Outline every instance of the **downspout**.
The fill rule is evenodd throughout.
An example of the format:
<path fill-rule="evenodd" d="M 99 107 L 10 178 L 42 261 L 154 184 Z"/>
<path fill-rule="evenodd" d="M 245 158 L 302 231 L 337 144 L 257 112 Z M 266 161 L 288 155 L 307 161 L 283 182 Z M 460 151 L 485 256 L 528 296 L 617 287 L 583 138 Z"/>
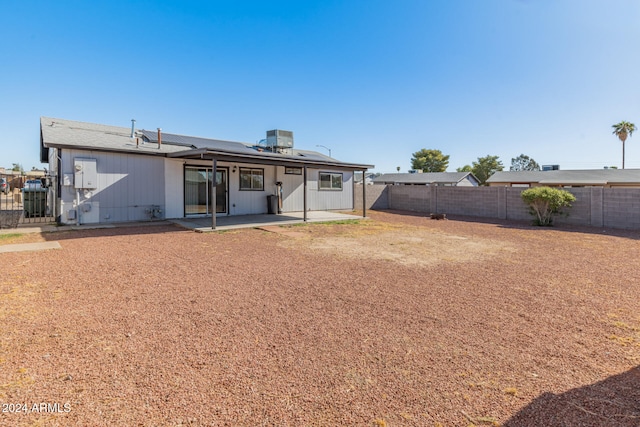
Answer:
<path fill-rule="evenodd" d="M 62 175 L 61 168 L 62 162 L 61 153 L 61 149 L 55 149 L 55 155 L 57 160 L 56 165 L 56 184 L 54 200 L 54 207 L 55 211 L 54 213 L 57 223 L 61 225 L 63 217 L 61 206 L 61 201 L 59 202 L 62 192 Z"/>
<path fill-rule="evenodd" d="M 77 226 L 81 225 L 80 216 L 80 193 L 79 189 L 76 189 L 76 224 Z"/>

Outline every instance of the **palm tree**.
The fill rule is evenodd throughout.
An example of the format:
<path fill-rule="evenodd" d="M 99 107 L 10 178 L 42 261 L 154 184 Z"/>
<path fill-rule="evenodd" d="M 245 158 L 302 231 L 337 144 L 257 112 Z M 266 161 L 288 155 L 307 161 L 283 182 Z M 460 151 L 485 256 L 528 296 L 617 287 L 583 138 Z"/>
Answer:
<path fill-rule="evenodd" d="M 622 141 L 622 169 L 626 168 L 625 167 L 625 142 L 628 136 L 632 136 L 633 132 L 636 130 L 636 126 L 632 123 L 625 121 L 621 121 L 621 122 L 612 126 L 614 129 L 613 133 Z"/>

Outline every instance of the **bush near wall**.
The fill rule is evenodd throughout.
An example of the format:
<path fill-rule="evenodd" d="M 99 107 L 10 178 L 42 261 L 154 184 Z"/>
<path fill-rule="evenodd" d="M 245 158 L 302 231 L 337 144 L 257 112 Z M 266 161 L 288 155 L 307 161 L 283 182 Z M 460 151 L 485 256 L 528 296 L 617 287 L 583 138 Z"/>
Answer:
<path fill-rule="evenodd" d="M 530 207 L 530 212 L 534 217 L 534 224 L 541 226 L 551 226 L 554 216 L 563 214 L 563 208 L 571 207 L 571 203 L 576 201 L 575 196 L 567 191 L 556 188 L 544 187 L 535 187 L 522 191 L 521 196 L 522 200 Z"/>

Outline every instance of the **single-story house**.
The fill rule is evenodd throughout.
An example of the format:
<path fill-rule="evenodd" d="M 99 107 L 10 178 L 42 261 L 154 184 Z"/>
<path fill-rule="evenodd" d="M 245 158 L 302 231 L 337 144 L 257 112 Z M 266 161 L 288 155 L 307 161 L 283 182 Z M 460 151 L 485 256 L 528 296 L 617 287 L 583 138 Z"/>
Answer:
<path fill-rule="evenodd" d="M 438 172 L 436 173 L 394 173 L 384 174 L 373 179 L 373 184 L 385 185 L 389 184 L 394 185 L 416 185 L 439 186 L 479 186 L 479 180 L 470 172 Z"/>
<path fill-rule="evenodd" d="M 373 185 L 373 180 L 377 174 L 373 173 L 366 173 L 365 176 L 365 181 L 366 185 Z M 357 185 L 362 185 L 362 174 L 358 172 L 354 175 L 355 183 Z"/>
<path fill-rule="evenodd" d="M 610 188 L 615 187 L 640 188 L 640 169 L 594 169 L 590 170 L 559 170 L 537 171 L 497 171 L 487 180 L 488 186 L 529 187 L 543 186 L 558 187 L 603 187 Z"/>
<path fill-rule="evenodd" d="M 267 132 L 267 138 L 258 144 L 252 144 L 164 133 L 159 128 L 154 131 L 134 129 L 135 122 L 128 128 L 41 117 L 41 162 L 48 163 L 51 177 L 50 197 L 54 202 L 53 210 L 58 222 L 64 224 L 124 222 L 158 218 L 168 219 L 210 216 L 214 228 L 216 216 L 271 213 L 277 208 L 278 212 L 305 212 L 312 210 L 349 210 L 354 208 L 354 171 L 366 172 L 372 165 L 343 162 L 317 152 L 293 148 L 293 132 L 278 130 Z"/>

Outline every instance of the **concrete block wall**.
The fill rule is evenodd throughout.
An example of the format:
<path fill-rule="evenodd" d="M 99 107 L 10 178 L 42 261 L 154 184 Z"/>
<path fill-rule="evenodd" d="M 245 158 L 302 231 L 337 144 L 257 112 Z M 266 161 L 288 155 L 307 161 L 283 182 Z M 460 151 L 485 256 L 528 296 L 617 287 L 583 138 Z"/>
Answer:
<path fill-rule="evenodd" d="M 434 190 L 437 207 L 433 212 L 461 215 L 494 218 L 498 218 L 500 213 L 499 204 L 500 194 L 505 192 L 499 187 L 426 187 Z"/>
<path fill-rule="evenodd" d="M 531 216 L 529 212 L 529 207 L 525 204 L 523 202 L 521 198 L 521 192 L 527 188 L 511 187 L 498 187 L 504 189 L 506 201 L 506 209 L 507 213 L 506 217 L 499 219 L 505 219 L 522 221 L 531 220 Z"/>
<path fill-rule="evenodd" d="M 387 185 L 366 185 L 366 205 L 367 209 L 389 209 L 388 195 L 389 191 Z M 363 188 L 359 185 L 355 185 L 354 202 L 354 209 L 362 209 Z"/>
<path fill-rule="evenodd" d="M 640 189 L 613 189 L 605 188 L 603 192 L 603 222 L 605 227 L 632 229 L 640 229 Z"/>
<path fill-rule="evenodd" d="M 566 190 L 573 194 L 576 198 L 576 201 L 572 203 L 572 207 L 564 211 L 569 214 L 568 216 L 560 215 L 554 219 L 554 223 L 560 224 L 591 225 L 591 207 L 592 203 L 591 196 L 591 188 L 567 188 Z"/>
<path fill-rule="evenodd" d="M 604 216 L 603 208 L 604 204 L 603 202 L 604 192 L 604 188 L 592 187 L 590 192 L 591 206 L 591 225 L 597 227 L 604 227 Z"/>
<path fill-rule="evenodd" d="M 422 186 L 398 185 L 388 185 L 387 187 L 389 191 L 388 198 L 389 208 L 393 209 L 402 210 L 422 212 L 432 212 L 436 210 L 432 206 L 432 187 Z"/>
<path fill-rule="evenodd" d="M 431 213 L 440 213 L 491 218 L 528 221 L 532 219 L 528 207 L 523 202 L 520 195 L 526 188 L 514 187 L 451 187 L 390 185 L 381 190 L 381 186 L 368 186 L 367 191 L 367 207 L 374 209 L 392 209 Z M 572 207 L 565 211 L 570 215 L 557 217 L 554 221 L 559 224 L 568 224 L 630 229 L 640 229 L 640 189 L 632 188 L 614 188 L 586 187 L 584 188 L 565 188 L 577 197 Z M 374 187 L 373 192 L 368 189 Z"/>

